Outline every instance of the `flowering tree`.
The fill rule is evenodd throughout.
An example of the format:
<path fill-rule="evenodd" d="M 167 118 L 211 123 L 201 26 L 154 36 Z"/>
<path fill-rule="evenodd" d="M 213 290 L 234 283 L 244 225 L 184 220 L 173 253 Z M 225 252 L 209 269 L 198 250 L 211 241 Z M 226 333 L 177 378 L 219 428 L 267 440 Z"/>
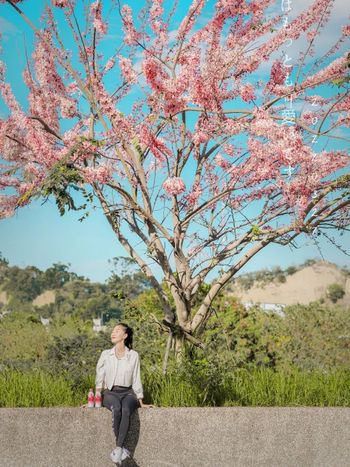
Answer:
<path fill-rule="evenodd" d="M 35 198 L 53 195 L 62 215 L 68 209 L 84 209 L 97 201 L 120 243 L 148 277 L 159 296 L 164 310 L 163 324 L 180 347 L 184 339 L 201 346 L 200 336 L 212 311 L 213 300 L 223 288 L 254 255 L 271 243 L 290 244 L 300 235 L 314 235 L 327 228 L 345 229 L 349 224 L 349 175 L 343 174 L 349 160 L 345 150 L 315 150 L 323 142 L 348 141 L 339 130 L 350 124 L 349 56 L 338 54 L 339 48 L 350 33 L 350 26 L 343 26 L 339 39 L 324 56 L 312 61 L 314 44 L 330 16 L 332 1 L 318 0 L 288 24 L 281 26 L 282 15 L 267 18 L 265 12 L 273 1 L 218 0 L 210 2 L 194 0 L 180 23 L 174 26 L 177 4 L 166 16 L 162 0 L 147 0 L 138 18 L 128 5 L 111 0 L 109 12 L 101 0 L 85 5 L 86 25 L 77 18 L 78 3 L 73 0 L 53 0 L 44 10 L 44 24 L 40 30 L 25 15 L 19 0 L 1 0 L 7 6 L 15 9 L 35 32 L 35 50 L 22 76 L 28 90 L 28 111 L 22 109 L 5 80 L 5 66 L 0 67 L 0 89 L 10 115 L 0 122 L 1 189 L 8 192 L 0 196 L 0 215 L 5 218 Z M 109 23 L 106 13 L 119 16 L 124 33 L 119 47 L 108 57 L 101 53 Z M 288 63 L 288 47 L 301 36 L 306 36 L 305 50 L 293 65 Z M 71 52 L 67 50 L 55 17 L 63 14 L 74 41 Z M 79 207 L 72 195 L 72 188 L 80 192 L 87 201 Z M 161 270 L 172 300 L 157 278 L 156 269 Z M 215 277 L 203 296 L 203 285 L 210 273 Z M 261 64 L 268 66 L 267 79 L 257 73 Z M 195 309 L 190 305 L 204 297 Z M 321 92 L 328 83 L 326 98 Z M 280 53 L 270 64 L 270 56 Z"/>

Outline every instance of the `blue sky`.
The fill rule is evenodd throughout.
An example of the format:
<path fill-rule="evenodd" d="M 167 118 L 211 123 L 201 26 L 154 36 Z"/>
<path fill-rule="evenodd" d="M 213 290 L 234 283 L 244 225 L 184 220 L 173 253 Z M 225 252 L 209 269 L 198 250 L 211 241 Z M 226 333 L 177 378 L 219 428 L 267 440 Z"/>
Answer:
<path fill-rule="evenodd" d="M 21 266 L 34 265 L 44 270 L 56 262 L 70 263 L 72 271 L 96 281 L 105 281 L 110 275 L 111 267 L 107 260 L 125 255 L 107 221 L 98 208 L 91 212 L 89 217 L 82 222 L 77 221 L 83 213 L 69 211 L 62 218 L 58 212 L 54 200 L 51 199 L 41 206 L 42 201 L 36 201 L 18 211 L 13 218 L 0 220 L 0 251 L 10 264 Z M 24 67 L 23 43 L 27 44 L 30 56 L 32 36 L 28 28 L 9 5 L 0 5 L 0 28 L 3 34 L 2 48 L 3 46 L 2 59 L 8 66 L 7 79 L 12 85 L 16 95 L 25 108 L 26 89 L 22 86 L 20 70 Z M 279 246 L 270 246 L 255 256 L 242 272 L 275 266 L 285 267 L 292 264 L 298 264 L 309 258 L 322 258 L 318 249 L 312 241 L 305 239 L 296 243 L 301 246 L 297 250 Z M 350 265 L 350 258 L 328 243 L 324 237 L 320 237 L 320 246 L 324 259 L 343 265 Z M 25 2 L 22 5 L 23 9 L 37 25 L 44 3 L 38 0 Z M 344 19 L 344 13 L 341 9 L 341 2 L 337 0 L 333 17 L 329 28 L 328 38 Z M 350 244 L 350 235 L 346 234 L 342 237 L 336 236 L 336 241 L 344 247 Z M 115 34 L 110 30 L 110 40 L 117 39 L 120 33 L 118 22 L 111 23 L 115 29 Z M 190 2 L 181 0 L 180 16 Z M 6 116 L 6 109 L 0 99 L 0 116 Z M 294 0 L 295 9 L 302 5 L 306 6 L 305 2 Z M 134 0 L 129 2 L 131 6 L 141 3 Z M 276 12 L 281 2 L 276 1 Z M 165 6 L 173 2 L 166 1 Z M 293 51 L 297 55 L 298 49 Z"/>

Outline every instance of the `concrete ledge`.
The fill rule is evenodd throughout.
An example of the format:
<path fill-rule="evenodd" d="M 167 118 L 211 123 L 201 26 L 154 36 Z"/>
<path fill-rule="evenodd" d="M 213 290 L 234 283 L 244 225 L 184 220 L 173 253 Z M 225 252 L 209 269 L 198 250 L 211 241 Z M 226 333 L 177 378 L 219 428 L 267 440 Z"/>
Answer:
<path fill-rule="evenodd" d="M 216 408 L 160 408 L 138 409 L 132 416 L 130 429 L 125 444 L 133 454 L 133 460 L 124 461 L 123 466 L 158 467 L 258 467 L 343 467 L 350 466 L 350 408 L 276 407 L 220 407 Z M 113 467 L 109 455 L 115 444 L 112 428 L 111 412 L 106 409 L 58 408 L 0 408 L 0 467 Z"/>

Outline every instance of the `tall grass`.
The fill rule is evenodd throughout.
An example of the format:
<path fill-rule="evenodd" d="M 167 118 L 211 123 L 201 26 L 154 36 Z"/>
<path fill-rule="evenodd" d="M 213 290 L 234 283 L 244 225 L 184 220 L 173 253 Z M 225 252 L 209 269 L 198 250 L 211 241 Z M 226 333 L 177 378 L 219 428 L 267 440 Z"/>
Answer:
<path fill-rule="evenodd" d="M 158 370 L 151 371 L 146 368 L 142 375 L 146 403 L 152 403 L 157 406 L 166 407 L 219 406 L 350 406 L 350 370 L 336 370 L 330 373 L 319 371 L 303 371 L 296 369 L 277 372 L 267 368 L 255 369 L 241 369 L 216 375 L 216 378 L 174 372 L 164 375 Z M 0 374 L 0 407 L 41 407 L 64 406 L 79 406 L 86 402 L 88 389 L 94 385 L 94 374 L 83 380 L 78 386 L 70 379 L 68 374 L 53 376 L 39 370 L 24 372 L 12 369 L 4 369 Z"/>
<path fill-rule="evenodd" d="M 12 369 L 5 369 L 0 374 L 0 407 L 41 407 L 64 406 L 73 406 L 78 405 L 83 398 L 82 387 L 75 392 L 70 381 L 63 375 L 52 376 L 40 370 L 35 370 L 23 372 Z"/>
<path fill-rule="evenodd" d="M 275 372 L 270 369 L 255 369 L 253 370 L 236 370 L 224 383 L 227 398 L 223 405 L 228 406 L 320 406 L 350 406 L 350 371 L 342 370 L 337 370 L 331 373 L 324 373 L 320 371 L 303 371 L 295 369 L 287 373 Z"/>

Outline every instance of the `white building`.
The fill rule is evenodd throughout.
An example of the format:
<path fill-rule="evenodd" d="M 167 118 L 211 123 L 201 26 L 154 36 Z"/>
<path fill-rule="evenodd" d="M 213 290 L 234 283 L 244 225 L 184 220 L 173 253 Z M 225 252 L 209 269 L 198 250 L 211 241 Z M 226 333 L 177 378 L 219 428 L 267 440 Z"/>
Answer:
<path fill-rule="evenodd" d="M 49 318 L 44 318 L 40 316 L 41 323 L 46 327 L 49 326 L 50 320 Z"/>
<path fill-rule="evenodd" d="M 283 310 L 284 309 L 286 305 L 285 304 L 275 303 L 263 303 L 257 302 L 256 305 L 257 305 L 262 309 L 265 311 L 275 313 L 283 317 L 285 316 L 285 314 Z M 253 302 L 243 302 L 243 305 L 248 309 L 255 305 L 254 304 Z"/>
<path fill-rule="evenodd" d="M 102 319 L 100 318 L 97 318 L 93 319 L 93 330 L 97 332 L 102 331 L 104 331 L 106 328 L 106 326 L 103 326 L 102 323 Z"/>

